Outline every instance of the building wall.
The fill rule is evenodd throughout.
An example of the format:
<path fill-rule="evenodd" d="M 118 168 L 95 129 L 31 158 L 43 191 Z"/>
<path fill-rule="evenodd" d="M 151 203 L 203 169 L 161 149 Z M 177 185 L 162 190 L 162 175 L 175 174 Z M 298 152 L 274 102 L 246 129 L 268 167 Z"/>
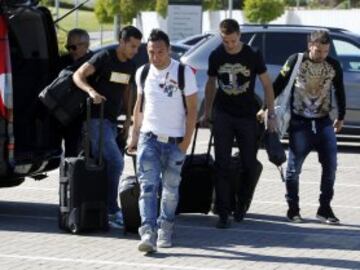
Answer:
<path fill-rule="evenodd" d="M 292 24 L 309 25 L 333 27 L 343 28 L 351 31 L 360 34 L 360 9 L 352 9 L 348 10 L 288 10 L 280 17 L 269 24 Z M 145 39 L 153 28 L 160 28 L 165 31 L 167 31 L 166 19 L 164 19 L 155 12 L 141 12 L 134 22 L 135 25 L 142 29 Z M 218 29 L 219 22 L 223 19 L 228 17 L 228 11 L 213 11 L 211 12 L 207 11 L 203 12 L 202 27 L 203 32 L 208 31 L 213 31 Z M 232 13 L 232 17 L 242 24 L 247 22 L 241 10 L 234 10 Z"/>

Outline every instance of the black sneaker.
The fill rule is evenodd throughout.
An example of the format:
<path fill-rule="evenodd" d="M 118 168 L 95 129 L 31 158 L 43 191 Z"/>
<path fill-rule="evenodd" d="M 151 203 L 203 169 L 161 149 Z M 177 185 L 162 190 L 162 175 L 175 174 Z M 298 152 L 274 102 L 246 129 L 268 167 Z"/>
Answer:
<path fill-rule="evenodd" d="M 300 209 L 298 208 L 289 208 L 287 212 L 287 217 L 290 222 L 297 223 L 303 223 L 304 221 L 300 214 Z"/>
<path fill-rule="evenodd" d="M 231 222 L 230 224 L 230 220 L 226 217 L 219 217 L 217 224 L 216 223 L 216 228 L 223 229 L 225 229 L 230 228 Z"/>
<path fill-rule="evenodd" d="M 246 214 L 246 208 L 243 206 L 238 206 L 236 210 L 234 211 L 233 216 L 235 222 L 242 222 Z"/>
<path fill-rule="evenodd" d="M 323 207 L 325 206 L 320 206 L 317 212 L 316 217 L 323 223 L 332 225 L 336 225 L 340 224 L 340 222 L 339 220 L 334 214 L 331 207 L 329 206 Z"/>

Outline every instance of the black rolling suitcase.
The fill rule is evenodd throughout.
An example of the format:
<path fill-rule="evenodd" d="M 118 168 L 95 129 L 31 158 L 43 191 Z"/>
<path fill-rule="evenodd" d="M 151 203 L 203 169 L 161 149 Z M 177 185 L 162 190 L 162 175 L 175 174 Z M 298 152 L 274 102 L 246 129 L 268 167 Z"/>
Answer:
<path fill-rule="evenodd" d="M 108 184 L 106 167 L 101 156 L 103 145 L 102 123 L 100 126 L 99 150 L 100 154 L 97 161 L 90 159 L 89 124 L 91 100 L 89 99 L 87 103 L 87 130 L 85 136 L 85 156 L 72 157 L 64 159 L 61 165 L 60 172 L 60 186 L 59 193 L 60 197 L 59 222 L 59 227 L 64 230 L 76 233 L 93 230 L 108 230 L 107 197 Z M 103 105 L 102 103 L 100 116 L 103 120 Z"/>
<path fill-rule="evenodd" d="M 181 177 L 182 178 L 179 189 L 179 200 L 176 212 L 177 214 L 182 213 L 202 213 L 207 214 L 211 208 L 214 186 L 215 178 L 214 161 L 210 153 L 212 142 L 212 134 L 210 135 L 208 147 L 206 154 L 195 154 L 194 155 L 198 131 L 198 125 L 197 125 L 194 136 L 192 147 L 191 154 L 186 157 L 184 164 L 182 168 Z"/>
<path fill-rule="evenodd" d="M 124 232 L 138 233 L 138 229 L 141 224 L 141 220 L 139 210 L 139 206 L 138 202 L 140 193 L 140 187 L 136 176 L 129 176 L 122 179 L 120 185 L 119 192 L 120 202 L 123 215 L 124 227 Z M 131 156 L 133 163 L 135 173 L 136 175 L 136 156 L 128 153 L 125 149 L 125 153 L 130 156 Z"/>
<path fill-rule="evenodd" d="M 231 212 L 234 212 L 239 201 L 243 202 L 243 206 L 246 213 L 250 207 L 255 190 L 263 169 L 263 166 L 260 161 L 256 160 L 256 169 L 255 180 L 251 181 L 251 185 L 247 185 L 244 178 L 241 160 L 239 153 L 240 152 L 236 152 L 236 153 L 232 155 L 230 165 L 230 194 L 231 202 L 230 200 L 231 206 Z M 240 194 L 242 189 L 244 189 L 245 187 L 248 191 L 248 198 L 240 198 Z M 217 214 L 215 193 L 214 193 L 212 210 L 214 214 Z"/>
<path fill-rule="evenodd" d="M 254 193 L 261 174 L 263 169 L 263 166 L 260 161 L 256 160 L 256 171 L 255 178 L 250 181 L 245 181 L 242 168 L 241 160 L 239 151 L 232 156 L 231 163 L 231 196 L 232 210 L 235 210 L 235 206 L 237 202 L 241 201 L 244 205 L 245 212 L 247 212 L 251 204 Z M 247 190 L 248 197 L 244 198 L 240 198 L 240 194 L 243 189 Z"/>

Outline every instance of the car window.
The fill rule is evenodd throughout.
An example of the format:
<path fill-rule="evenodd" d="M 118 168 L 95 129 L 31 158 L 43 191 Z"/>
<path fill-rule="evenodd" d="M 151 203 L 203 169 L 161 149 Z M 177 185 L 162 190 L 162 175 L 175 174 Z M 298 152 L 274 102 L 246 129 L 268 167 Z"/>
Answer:
<path fill-rule="evenodd" d="M 241 35 L 240 40 L 244 43 L 248 44 L 251 39 L 254 35 L 253 33 L 241 33 Z"/>
<path fill-rule="evenodd" d="M 337 58 L 340 62 L 344 71 L 349 72 L 359 72 L 360 74 L 360 46 L 351 42 L 336 38 L 333 38 L 333 43 L 337 57 Z"/>
<path fill-rule="evenodd" d="M 263 51 L 264 37 L 262 33 L 256 33 L 250 42 L 252 44 L 250 44 L 253 49 L 259 50 L 263 53 L 264 49 Z"/>
<path fill-rule="evenodd" d="M 188 49 L 184 47 L 173 45 L 171 45 L 171 57 L 177 60 L 181 59 L 180 58 Z"/>
<path fill-rule="evenodd" d="M 267 64 L 279 65 L 283 65 L 289 56 L 295 53 L 305 51 L 307 47 L 307 33 L 265 33 L 265 50 L 262 51 L 264 55 L 265 60 Z"/>
<path fill-rule="evenodd" d="M 190 48 L 181 58 L 181 61 L 191 66 L 196 69 L 208 70 L 207 69 L 209 54 L 221 44 L 221 38 L 219 34 L 215 35 L 210 37 L 202 40 L 198 43 Z"/>
<path fill-rule="evenodd" d="M 188 40 L 185 42 L 183 43 L 190 46 L 197 44 L 200 41 L 207 38 L 208 37 L 214 35 L 212 34 L 203 34 L 205 35 L 200 35 Z"/>

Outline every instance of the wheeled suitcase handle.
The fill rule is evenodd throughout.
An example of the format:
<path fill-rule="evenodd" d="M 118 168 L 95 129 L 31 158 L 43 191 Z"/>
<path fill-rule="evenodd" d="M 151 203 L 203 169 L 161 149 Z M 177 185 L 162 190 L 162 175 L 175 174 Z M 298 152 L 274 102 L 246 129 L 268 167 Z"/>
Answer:
<path fill-rule="evenodd" d="M 126 153 L 124 154 L 132 158 L 133 167 L 134 169 L 135 175 L 137 174 L 136 165 L 136 154 L 132 153 L 129 152 L 127 147 L 126 147 L 124 152 Z"/>
<path fill-rule="evenodd" d="M 87 98 L 86 122 L 86 123 L 87 130 L 85 133 L 85 159 L 87 164 L 91 163 L 90 162 L 90 125 L 92 98 Z M 104 103 L 103 100 L 100 104 L 100 117 L 99 134 L 99 138 L 98 147 L 99 151 L 98 162 L 98 166 L 102 166 L 103 164 L 103 158 L 102 154 L 103 144 L 103 131 L 104 111 Z"/>
<path fill-rule="evenodd" d="M 190 163 L 192 163 L 193 158 L 195 151 L 196 144 L 198 132 L 200 125 L 199 121 L 198 123 L 197 121 L 195 128 L 194 138 L 193 140 L 191 152 L 190 157 Z M 210 136 L 208 144 L 207 152 L 206 153 L 207 155 L 206 164 L 208 164 L 210 160 L 210 154 L 212 143 L 213 137 L 213 133 L 211 128 L 210 130 Z"/>

